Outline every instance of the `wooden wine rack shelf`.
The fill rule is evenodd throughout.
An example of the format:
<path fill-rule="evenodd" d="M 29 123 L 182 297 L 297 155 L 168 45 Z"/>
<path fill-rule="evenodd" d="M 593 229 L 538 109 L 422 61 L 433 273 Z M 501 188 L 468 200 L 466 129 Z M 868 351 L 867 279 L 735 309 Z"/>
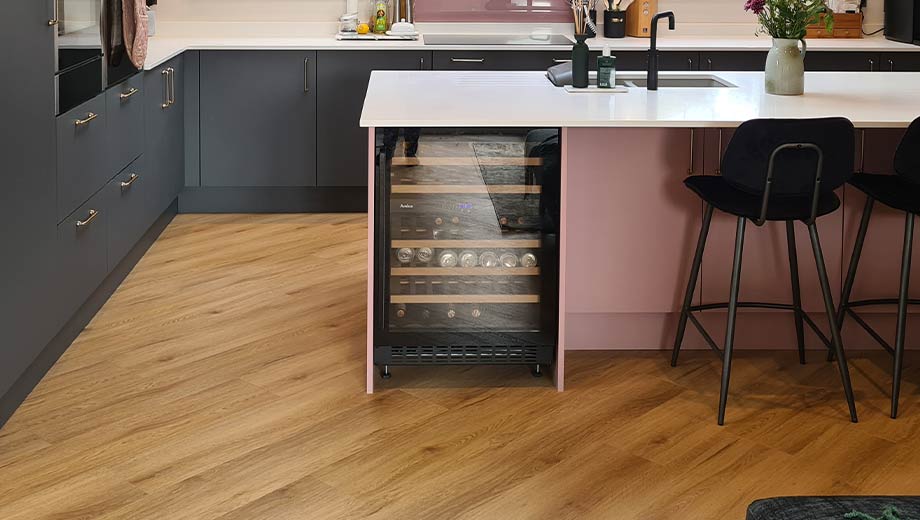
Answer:
<path fill-rule="evenodd" d="M 541 186 L 537 185 L 393 185 L 391 191 L 395 194 L 541 194 Z"/>
<path fill-rule="evenodd" d="M 526 248 L 533 249 L 540 248 L 542 244 L 540 240 L 528 239 L 510 239 L 506 240 L 392 240 L 391 244 L 391 248 L 416 248 L 425 247 L 441 249 L 448 248 L 493 249 L 505 249 Z"/>
<path fill-rule="evenodd" d="M 392 157 L 392 166 L 543 166 L 543 158 L 511 157 Z"/>
<path fill-rule="evenodd" d="M 455 267 L 452 268 L 404 267 L 391 268 L 391 274 L 394 276 L 537 276 L 541 273 L 538 267 L 498 268 L 474 267 L 469 268 Z"/>
<path fill-rule="evenodd" d="M 502 295 L 498 294 L 492 295 L 464 295 L 391 295 L 390 300 L 391 304 L 472 304 L 480 303 L 497 304 L 510 303 L 525 304 L 540 303 L 540 296 L 535 294 L 507 295 Z"/>

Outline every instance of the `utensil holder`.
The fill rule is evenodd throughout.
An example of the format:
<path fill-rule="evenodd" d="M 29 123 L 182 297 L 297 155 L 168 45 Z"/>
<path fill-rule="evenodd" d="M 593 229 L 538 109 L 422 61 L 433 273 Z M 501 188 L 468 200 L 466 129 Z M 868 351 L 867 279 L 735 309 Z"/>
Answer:
<path fill-rule="evenodd" d="M 573 47 L 572 54 L 572 63 L 573 87 L 578 88 L 588 88 L 589 66 L 589 49 L 585 41 L 589 37 L 585 34 L 575 34 L 576 42 Z"/>
<path fill-rule="evenodd" d="M 604 14 L 603 24 L 604 38 L 624 38 L 626 34 L 626 11 L 620 10 L 605 10 Z"/>
<path fill-rule="evenodd" d="M 585 34 L 588 38 L 592 38 L 596 37 L 596 32 L 590 28 L 592 27 L 586 25 Z M 593 9 L 589 11 L 589 15 L 591 22 L 597 25 L 597 11 Z"/>

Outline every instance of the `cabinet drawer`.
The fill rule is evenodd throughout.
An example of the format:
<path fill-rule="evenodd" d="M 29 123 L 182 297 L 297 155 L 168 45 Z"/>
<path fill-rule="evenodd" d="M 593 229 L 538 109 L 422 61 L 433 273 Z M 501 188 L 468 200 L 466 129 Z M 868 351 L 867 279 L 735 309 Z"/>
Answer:
<path fill-rule="evenodd" d="M 111 88 L 106 93 L 106 118 L 107 146 L 105 151 L 108 159 L 108 171 L 113 174 L 123 169 L 143 152 L 144 140 L 144 129 L 143 78 L 142 74 L 137 74 L 121 84 Z"/>
<path fill-rule="evenodd" d="M 110 209 L 108 216 L 108 248 L 107 263 L 109 272 L 118 264 L 137 242 L 153 221 L 149 193 L 146 167 L 143 154 L 109 182 L 106 188 Z"/>
<path fill-rule="evenodd" d="M 57 258 L 59 272 L 60 299 L 65 310 L 65 315 L 69 316 L 92 294 L 108 273 L 107 264 L 108 207 L 106 190 L 101 190 L 60 223 L 57 229 L 58 254 Z"/>
<path fill-rule="evenodd" d="M 841 52 L 815 51 L 813 52 L 808 52 L 805 57 L 805 69 L 809 71 L 879 71 L 879 54 L 866 52 Z"/>
<path fill-rule="evenodd" d="M 480 51 L 458 50 L 456 51 L 435 51 L 433 58 L 435 70 L 470 70 L 515 71 L 519 70 L 532 71 L 545 70 L 554 65 L 571 60 L 571 51 Z M 592 53 L 592 62 L 596 60 L 597 53 Z"/>
<path fill-rule="evenodd" d="M 105 94 L 101 94 L 95 98 L 56 118 L 58 157 L 57 175 L 58 193 L 58 221 L 62 220 L 80 206 L 94 193 L 104 186 L 109 177 L 105 149 L 106 139 Z"/>

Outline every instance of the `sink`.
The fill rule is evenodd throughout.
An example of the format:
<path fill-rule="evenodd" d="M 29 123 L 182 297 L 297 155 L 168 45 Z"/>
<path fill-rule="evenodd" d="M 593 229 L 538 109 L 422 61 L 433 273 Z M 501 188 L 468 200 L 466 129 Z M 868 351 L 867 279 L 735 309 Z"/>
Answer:
<path fill-rule="evenodd" d="M 424 34 L 423 39 L 425 45 L 546 45 L 573 45 L 573 41 L 564 35 L 558 34 L 536 34 L 532 35 L 522 34 Z"/>
<path fill-rule="evenodd" d="M 702 75 L 659 76 L 658 84 L 659 88 L 735 88 L 736 86 L 716 76 L 704 74 Z M 645 74 L 637 75 L 622 74 L 617 76 L 616 84 L 630 87 L 639 88 L 643 88 L 647 87 L 647 80 Z"/>

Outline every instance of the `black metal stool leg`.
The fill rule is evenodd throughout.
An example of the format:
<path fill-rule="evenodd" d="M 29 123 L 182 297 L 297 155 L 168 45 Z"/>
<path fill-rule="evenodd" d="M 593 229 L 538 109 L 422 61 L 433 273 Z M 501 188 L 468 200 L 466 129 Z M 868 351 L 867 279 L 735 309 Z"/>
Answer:
<path fill-rule="evenodd" d="M 871 197 L 867 197 L 860 223 L 849 266 L 842 290 L 840 302 L 838 306 L 836 320 L 838 328 L 842 328 L 855 278 L 868 227 L 874 204 L 874 199 Z M 829 350 L 827 356 L 828 361 L 834 360 L 834 350 Z"/>
<path fill-rule="evenodd" d="M 739 292 L 746 218 L 738 217 L 731 281 L 727 320 L 725 345 L 724 349 L 718 418 L 718 424 L 723 426 L 728 394 L 732 357 L 738 296 Z"/>
<path fill-rule="evenodd" d="M 705 208 L 699 237 L 691 268 L 689 280 L 679 319 L 678 327 L 671 359 L 671 367 L 676 366 L 686 327 L 690 308 L 702 261 L 705 246 L 707 239 L 713 211 L 713 206 L 707 203 Z"/>
<path fill-rule="evenodd" d="M 910 274 L 914 220 L 914 214 L 908 212 L 906 218 L 900 278 L 898 305 L 897 327 L 892 379 L 891 418 L 897 418 L 905 337 L 906 315 Z"/>
<path fill-rule="evenodd" d="M 799 358 L 799 363 L 806 364 L 805 353 L 804 326 L 804 321 L 802 313 L 801 296 L 796 246 L 793 221 L 786 221 L 786 228 L 787 242 L 792 288 L 792 293 L 796 334 Z"/>
<path fill-rule="evenodd" d="M 836 325 L 836 312 L 834 306 L 824 259 L 816 225 L 813 221 L 808 227 L 823 296 L 834 348 L 851 418 L 854 423 L 858 421 L 848 367 L 841 340 L 840 330 Z"/>

